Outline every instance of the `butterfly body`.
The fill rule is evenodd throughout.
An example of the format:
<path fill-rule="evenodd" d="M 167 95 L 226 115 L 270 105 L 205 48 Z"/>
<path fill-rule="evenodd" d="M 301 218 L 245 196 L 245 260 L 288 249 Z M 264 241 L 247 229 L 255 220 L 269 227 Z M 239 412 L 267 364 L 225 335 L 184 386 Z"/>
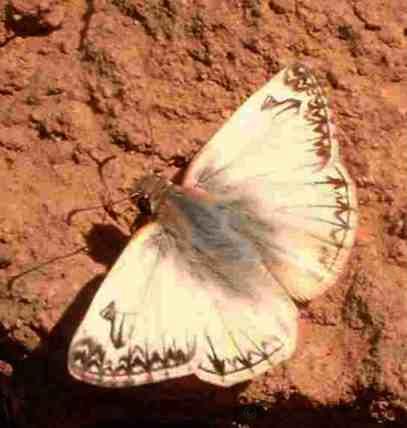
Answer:
<path fill-rule="evenodd" d="M 136 233 L 105 279 L 71 344 L 68 360 L 69 371 L 79 379 L 102 386 L 119 387 L 155 382 L 191 374 L 213 384 L 228 386 L 250 379 L 290 357 L 296 347 L 298 315 L 295 300 L 308 300 L 319 295 L 336 281 L 343 269 L 353 242 L 357 218 L 354 186 L 339 158 L 326 100 L 314 76 L 305 66 L 295 64 L 285 69 L 246 101 L 192 162 L 180 187 L 153 175 L 143 178 L 136 187 L 142 197 L 140 207 L 150 216 L 150 222 Z"/>

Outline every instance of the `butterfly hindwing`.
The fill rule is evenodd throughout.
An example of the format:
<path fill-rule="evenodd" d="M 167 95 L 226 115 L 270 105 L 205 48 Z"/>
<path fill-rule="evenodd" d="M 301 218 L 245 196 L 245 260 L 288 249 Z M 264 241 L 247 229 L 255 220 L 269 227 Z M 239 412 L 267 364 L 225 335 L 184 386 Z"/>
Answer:
<path fill-rule="evenodd" d="M 203 352 L 196 375 L 202 380 L 223 386 L 230 386 L 236 383 L 248 380 L 264 372 L 290 357 L 295 349 L 297 337 L 297 308 L 285 291 L 271 277 L 268 273 L 258 273 L 254 277 L 258 284 L 259 289 L 263 288 L 263 292 L 256 297 L 240 299 L 223 299 L 219 302 L 214 302 L 208 317 L 203 334 Z M 263 266 L 259 266 L 259 272 Z"/>

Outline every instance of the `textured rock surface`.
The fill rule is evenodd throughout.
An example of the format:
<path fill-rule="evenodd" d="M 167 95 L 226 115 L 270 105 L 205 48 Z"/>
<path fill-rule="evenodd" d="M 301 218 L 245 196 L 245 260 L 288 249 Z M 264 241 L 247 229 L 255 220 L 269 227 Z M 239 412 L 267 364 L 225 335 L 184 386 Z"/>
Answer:
<path fill-rule="evenodd" d="M 65 428 L 91 426 L 109 420 L 120 421 L 121 426 L 164 426 L 164 419 L 182 426 L 229 427 L 233 421 L 252 427 L 365 427 L 392 420 L 407 427 L 407 140 L 407 3 L 396 0 L 335 0 L 246 1 L 86 0 L 44 1 L 0 0 L 0 315 L 0 367 L 0 397 L 7 406 L 7 413 L 1 405 L 0 417 L 27 426 Z M 114 156 L 103 168 L 103 176 L 113 199 L 122 198 L 134 179 L 153 168 L 172 178 L 250 93 L 286 64 L 296 59 L 312 65 L 327 89 L 338 128 L 343 157 L 356 182 L 360 207 L 360 229 L 347 274 L 322 297 L 302 308 L 301 337 L 294 359 L 250 383 L 224 391 L 187 379 L 125 391 L 107 391 L 74 382 L 65 371 L 66 348 L 72 334 L 107 269 L 125 244 L 136 209 L 125 203 L 114 206 L 110 214 L 102 209 L 77 214 L 68 225 L 65 219 L 71 210 L 104 203 L 106 191 L 98 168 L 104 159 Z M 263 400 L 256 408 L 242 404 Z"/>

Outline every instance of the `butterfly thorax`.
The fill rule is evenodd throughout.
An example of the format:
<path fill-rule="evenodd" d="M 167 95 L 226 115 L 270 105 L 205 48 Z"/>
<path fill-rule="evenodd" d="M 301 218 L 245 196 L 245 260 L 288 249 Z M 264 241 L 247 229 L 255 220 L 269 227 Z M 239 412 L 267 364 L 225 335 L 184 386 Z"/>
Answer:
<path fill-rule="evenodd" d="M 139 210 L 144 214 L 155 217 L 168 217 L 166 212 L 170 207 L 167 205 L 171 205 L 172 196 L 178 198 L 204 202 L 211 204 L 215 202 L 216 198 L 210 196 L 207 192 L 197 188 L 187 188 L 177 185 L 166 179 L 156 175 L 151 174 L 143 177 L 136 182 L 134 192 Z"/>
<path fill-rule="evenodd" d="M 145 176 L 138 180 L 135 184 L 134 192 L 137 206 L 142 213 L 148 215 L 155 215 L 170 189 L 173 185 L 171 182 L 159 176 L 150 174 Z"/>

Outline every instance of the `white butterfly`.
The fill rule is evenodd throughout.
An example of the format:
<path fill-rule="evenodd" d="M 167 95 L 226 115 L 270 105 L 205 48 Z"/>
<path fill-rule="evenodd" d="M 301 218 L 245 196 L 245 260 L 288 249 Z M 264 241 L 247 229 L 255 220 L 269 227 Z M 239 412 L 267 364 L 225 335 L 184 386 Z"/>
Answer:
<path fill-rule="evenodd" d="M 304 65 L 296 64 L 284 69 L 246 101 L 192 162 L 180 187 L 156 177 L 149 177 L 139 182 L 139 188 L 148 199 L 152 215 L 149 223 L 136 233 L 102 284 L 72 341 L 69 351 L 68 364 L 71 374 L 80 380 L 106 387 L 120 387 L 150 383 L 192 374 L 213 384 L 228 386 L 250 379 L 292 356 L 296 346 L 298 310 L 293 300 L 307 300 L 319 295 L 337 279 L 345 264 L 354 240 L 357 217 L 357 207 L 354 186 L 339 158 L 338 147 L 326 100 L 314 76 Z"/>

